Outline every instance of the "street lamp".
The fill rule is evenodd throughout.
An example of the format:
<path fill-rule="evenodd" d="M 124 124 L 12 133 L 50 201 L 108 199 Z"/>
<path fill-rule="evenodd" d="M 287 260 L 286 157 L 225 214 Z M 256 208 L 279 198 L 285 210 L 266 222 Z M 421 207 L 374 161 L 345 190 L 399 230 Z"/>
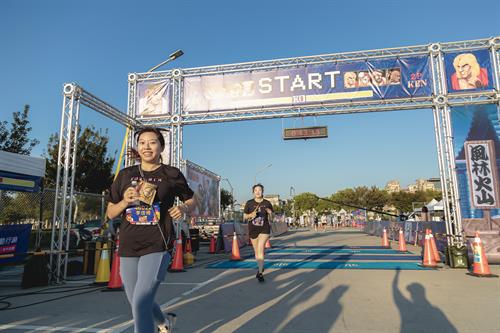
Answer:
<path fill-rule="evenodd" d="M 290 195 L 292 202 L 292 220 L 294 224 L 295 222 L 295 203 L 294 199 L 295 193 L 295 189 L 292 185 L 290 188 Z"/>
<path fill-rule="evenodd" d="M 222 178 L 221 181 L 226 181 L 230 187 L 231 191 L 231 202 L 230 206 L 232 212 L 233 209 L 234 193 L 233 187 L 232 186 L 228 178 Z"/>
<path fill-rule="evenodd" d="M 179 49 L 170 55 L 168 59 L 155 66 L 148 71 L 149 72 L 151 72 L 168 63 L 169 62 L 174 60 L 180 57 L 184 54 L 182 50 Z"/>
<path fill-rule="evenodd" d="M 257 176 L 258 174 L 266 170 L 266 169 L 271 167 L 272 165 L 270 162 L 269 164 L 260 170 L 256 172 L 255 176 L 254 177 L 254 185 L 257 184 L 257 180 L 256 182 Z"/>

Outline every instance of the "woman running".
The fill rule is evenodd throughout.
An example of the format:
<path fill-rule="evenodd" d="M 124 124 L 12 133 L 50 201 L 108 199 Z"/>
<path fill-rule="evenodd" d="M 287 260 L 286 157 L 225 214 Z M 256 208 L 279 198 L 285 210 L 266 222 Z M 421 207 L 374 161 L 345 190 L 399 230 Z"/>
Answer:
<path fill-rule="evenodd" d="M 172 244 L 175 237 L 172 219 L 178 219 L 192 210 L 196 205 L 193 192 L 189 187 L 184 176 L 179 169 L 162 164 L 160 155 L 165 147 L 164 137 L 158 128 L 144 128 L 137 133 L 137 150 L 131 151 L 134 158 L 140 160 L 140 164 L 121 170 L 111 186 L 106 215 L 111 219 L 121 216 L 119 257 L 120 255 L 120 275 L 123 282 L 127 298 L 131 306 L 135 333 L 155 333 L 155 320 L 160 332 L 169 332 L 172 326 L 164 316 L 159 306 L 154 300 L 157 289 L 165 277 L 171 257 Z M 179 197 L 183 204 L 173 208 L 175 197 Z"/>
<path fill-rule="evenodd" d="M 263 272 L 264 270 L 264 261 L 265 245 L 270 236 L 270 221 L 272 221 L 273 208 L 271 203 L 267 200 L 263 198 L 264 186 L 260 184 L 256 184 L 252 188 L 254 199 L 247 201 L 244 208 L 244 219 L 248 222 L 249 236 L 251 240 L 258 266 L 258 270 L 256 277 L 259 282 L 264 282 Z"/>

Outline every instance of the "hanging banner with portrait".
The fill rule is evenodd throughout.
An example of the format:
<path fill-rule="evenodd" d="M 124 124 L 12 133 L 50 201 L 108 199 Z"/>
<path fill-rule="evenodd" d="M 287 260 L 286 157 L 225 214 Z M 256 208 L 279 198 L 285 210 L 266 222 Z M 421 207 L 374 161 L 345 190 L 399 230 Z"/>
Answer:
<path fill-rule="evenodd" d="M 189 214 L 193 217 L 204 218 L 220 218 L 220 176 L 192 162 L 185 160 L 187 161 L 183 161 L 183 171 L 185 175 L 189 186 L 195 193 L 197 204 L 196 208 Z"/>
<path fill-rule="evenodd" d="M 364 61 L 326 63 L 314 65 L 299 65 L 292 68 L 282 68 L 212 75 L 192 76 L 184 78 L 184 88 L 183 111 L 190 113 L 200 113 L 280 106 L 322 105 L 328 103 L 420 97 L 432 95 L 432 86 L 428 56 L 411 57 Z"/>
<path fill-rule="evenodd" d="M 136 115 L 138 117 L 150 117 L 159 116 L 172 113 L 170 111 L 170 105 L 172 85 L 171 80 L 167 79 L 166 80 L 154 81 L 142 81 L 137 83 L 136 94 L 136 100 L 137 104 Z"/>
<path fill-rule="evenodd" d="M 459 53 L 446 53 L 444 56 L 448 93 L 452 93 L 478 91 L 493 89 L 492 67 L 491 65 L 490 52 L 487 48 L 482 50 L 470 51 Z"/>

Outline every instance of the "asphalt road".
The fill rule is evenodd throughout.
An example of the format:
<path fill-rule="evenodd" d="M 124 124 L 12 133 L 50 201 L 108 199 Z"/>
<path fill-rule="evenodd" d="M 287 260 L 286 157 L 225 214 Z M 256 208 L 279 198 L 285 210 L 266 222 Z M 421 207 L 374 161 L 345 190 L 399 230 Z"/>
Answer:
<path fill-rule="evenodd" d="M 351 266 L 335 269 L 294 269 L 272 268 L 265 270 L 265 283 L 259 283 L 255 277 L 256 269 L 217 269 L 207 268 L 209 264 L 224 262 L 228 255 L 206 255 L 206 248 L 201 248 L 196 265 L 183 273 L 170 273 L 157 292 L 157 301 L 165 312 L 175 312 L 178 318 L 174 329 L 175 333 L 214 332 L 291 332 L 385 332 L 500 332 L 500 278 L 477 278 L 466 275 L 466 270 L 443 268 L 436 270 L 350 269 Z M 11 309 L 0 312 L 0 332 L 133 332 L 131 314 L 124 292 L 102 292 L 97 288 L 88 285 L 92 280 L 87 277 L 77 277 L 67 283 L 38 293 L 9 298 Z M 296 231 L 271 240 L 274 245 L 289 246 L 293 249 L 308 249 L 301 258 L 301 252 L 284 253 L 273 252 L 275 262 L 301 259 L 310 262 L 336 261 L 356 263 L 356 257 L 361 255 L 365 263 L 370 253 L 337 253 L 311 257 L 311 249 L 327 249 L 333 246 L 380 246 L 380 239 L 349 229 L 326 232 Z M 42 289 L 21 290 L 19 286 L 21 267 L 0 270 L 0 295 L 31 292 Z M 421 249 L 409 246 L 408 260 L 413 260 Z M 384 256 L 377 252 L 372 263 L 384 262 Z M 491 266 L 492 272 L 500 276 L 500 266 Z M 251 254 L 251 248 L 242 248 L 242 256 Z M 404 262 L 405 258 L 390 258 L 389 262 Z M 285 255 L 293 255 L 289 260 Z"/>

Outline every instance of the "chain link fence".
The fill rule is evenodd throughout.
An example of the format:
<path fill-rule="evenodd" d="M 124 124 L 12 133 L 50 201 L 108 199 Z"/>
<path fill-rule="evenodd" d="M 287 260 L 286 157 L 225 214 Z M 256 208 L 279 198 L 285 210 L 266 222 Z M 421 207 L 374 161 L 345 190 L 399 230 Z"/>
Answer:
<path fill-rule="evenodd" d="M 43 249 L 50 248 L 50 243 L 54 209 L 55 189 L 46 189 L 38 193 L 10 191 L 0 190 L 0 225 L 9 224 L 32 224 L 32 230 L 29 247 L 32 251 L 37 243 Z M 75 192 L 73 198 L 73 206 L 72 227 L 90 220 L 97 220 L 102 221 L 105 210 L 105 202 L 103 194 L 99 194 Z"/>
<path fill-rule="evenodd" d="M 42 229 L 52 229 L 52 224 L 54 207 L 55 193 L 55 189 L 46 189 L 42 192 L 36 193 L 9 191 L 0 190 L 0 224 L 24 224 L 29 223 L 33 224 L 33 229 L 37 229 L 40 225 Z M 72 220 L 74 224 L 80 224 L 92 219 L 102 219 L 104 212 L 104 196 L 99 194 L 75 192 L 73 199 L 73 216 Z"/>

